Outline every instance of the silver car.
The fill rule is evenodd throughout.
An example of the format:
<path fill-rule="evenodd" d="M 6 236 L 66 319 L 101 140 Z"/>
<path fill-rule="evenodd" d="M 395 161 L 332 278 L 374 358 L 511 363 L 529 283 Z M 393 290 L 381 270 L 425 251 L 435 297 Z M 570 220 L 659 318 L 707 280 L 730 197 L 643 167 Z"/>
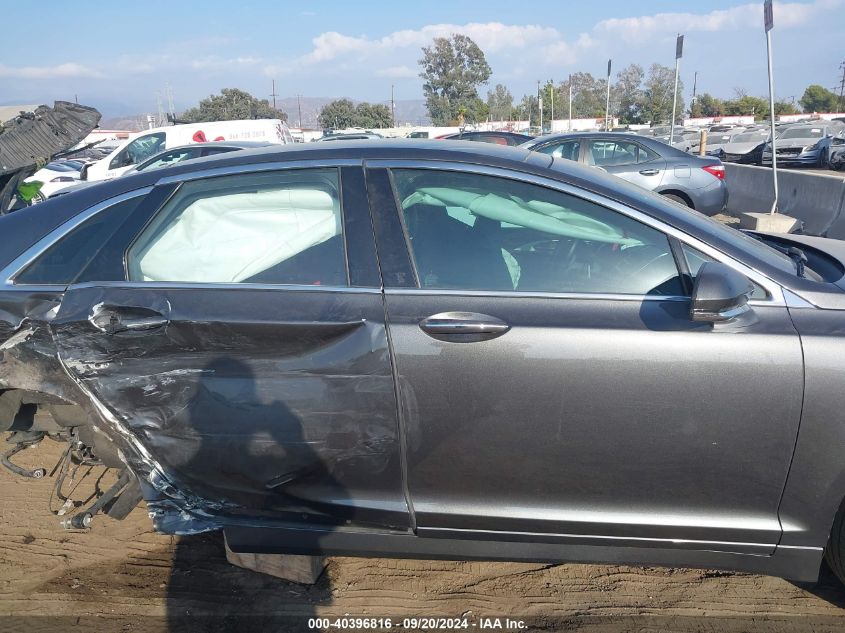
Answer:
<path fill-rule="evenodd" d="M 634 134 L 606 133 L 575 133 L 544 136 L 522 144 L 527 149 L 601 168 L 609 173 L 664 196 L 707 215 L 715 215 L 725 208 L 728 198 L 724 167 L 719 159 L 712 157 L 698 157 L 672 147 L 656 139 Z"/>
<path fill-rule="evenodd" d="M 804 123 L 792 126 L 777 132 L 776 144 L 777 148 L 777 160 L 779 164 L 790 165 L 812 165 L 821 168 L 826 168 L 830 162 L 833 139 L 845 139 L 845 125 L 838 122 L 819 121 L 810 124 Z M 763 148 L 762 159 L 762 165 L 772 165 L 772 159 L 771 144 L 769 143 Z"/>

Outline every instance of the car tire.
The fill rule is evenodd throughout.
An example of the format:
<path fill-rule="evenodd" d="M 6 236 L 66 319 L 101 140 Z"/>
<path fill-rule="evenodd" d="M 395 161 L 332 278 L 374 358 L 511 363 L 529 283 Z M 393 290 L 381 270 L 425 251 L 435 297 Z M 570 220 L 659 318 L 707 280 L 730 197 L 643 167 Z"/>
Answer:
<path fill-rule="evenodd" d="M 669 193 L 662 193 L 661 195 L 668 199 L 678 203 L 688 208 L 694 208 L 689 202 L 682 197 L 675 194 Z"/>
<path fill-rule="evenodd" d="M 818 163 L 818 169 L 826 169 L 829 165 L 829 155 L 827 151 L 820 151 Z"/>
<path fill-rule="evenodd" d="M 845 503 L 843 503 L 836 515 L 832 526 L 829 540 L 824 553 L 825 560 L 830 568 L 844 585 L 845 583 Z"/>
<path fill-rule="evenodd" d="M 844 161 L 833 164 L 829 163 L 829 167 L 830 169 L 835 171 L 839 171 L 843 170 L 844 167 L 845 169 L 845 159 Z"/>

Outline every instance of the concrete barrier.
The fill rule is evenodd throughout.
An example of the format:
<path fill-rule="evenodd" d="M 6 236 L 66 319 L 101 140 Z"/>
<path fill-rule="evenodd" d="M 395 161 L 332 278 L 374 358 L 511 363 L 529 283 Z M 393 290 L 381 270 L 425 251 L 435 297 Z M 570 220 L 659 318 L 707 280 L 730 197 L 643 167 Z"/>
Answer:
<path fill-rule="evenodd" d="M 803 221 L 805 234 L 845 239 L 845 177 L 810 174 L 799 170 L 778 169 L 779 191 L 778 211 Z M 726 163 L 726 181 L 729 192 L 728 212 L 735 215 L 745 212 L 769 212 L 773 201 L 772 172 L 769 168 Z"/>

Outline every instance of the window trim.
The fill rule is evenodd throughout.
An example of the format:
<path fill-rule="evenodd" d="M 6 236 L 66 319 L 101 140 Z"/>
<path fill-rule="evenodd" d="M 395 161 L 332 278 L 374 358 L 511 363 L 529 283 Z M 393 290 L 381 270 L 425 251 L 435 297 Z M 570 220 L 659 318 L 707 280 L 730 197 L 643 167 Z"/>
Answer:
<path fill-rule="evenodd" d="M 61 291 L 73 284 L 17 284 L 15 278 L 49 250 L 53 245 L 99 213 L 115 205 L 137 197 L 147 196 L 153 189 L 152 185 L 115 196 L 87 208 L 60 225 L 22 253 L 6 266 L 0 273 L 0 285 L 1 289 Z"/>
<path fill-rule="evenodd" d="M 366 161 L 369 168 L 402 169 L 426 169 L 442 171 L 452 171 L 500 177 L 545 187 L 594 203 L 638 221 L 665 234 L 669 239 L 673 238 L 703 252 L 717 261 L 725 264 L 764 288 L 769 293 L 769 298 L 748 301 L 750 306 L 767 306 L 786 307 L 783 287 L 765 275 L 698 239 L 639 210 L 595 193 L 563 182 L 539 175 L 500 167 L 435 160 L 381 159 Z M 617 299 L 623 296 L 630 300 L 667 300 L 672 295 L 640 295 L 588 294 L 535 293 L 539 297 Z M 447 293 L 447 291 L 423 289 L 406 289 L 421 292 Z M 486 293 L 482 296 L 508 296 L 500 291 Z M 517 293 L 517 296 L 527 296 L 532 293 Z M 467 294 L 471 291 L 458 291 L 457 294 Z M 682 297 L 683 300 L 689 301 L 690 297 Z M 401 213 L 401 207 L 396 211 Z"/>

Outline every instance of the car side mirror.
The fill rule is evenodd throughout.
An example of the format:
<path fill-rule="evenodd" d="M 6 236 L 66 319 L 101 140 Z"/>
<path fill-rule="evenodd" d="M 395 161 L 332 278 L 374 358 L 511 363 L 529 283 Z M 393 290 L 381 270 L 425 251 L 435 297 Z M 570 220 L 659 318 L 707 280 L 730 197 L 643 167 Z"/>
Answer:
<path fill-rule="evenodd" d="M 699 322 L 722 322 L 729 321 L 749 311 L 748 300 L 753 292 L 754 287 L 751 281 L 743 275 L 725 264 L 714 262 L 706 262 L 701 266 L 695 279 L 690 310 L 692 320 Z"/>

